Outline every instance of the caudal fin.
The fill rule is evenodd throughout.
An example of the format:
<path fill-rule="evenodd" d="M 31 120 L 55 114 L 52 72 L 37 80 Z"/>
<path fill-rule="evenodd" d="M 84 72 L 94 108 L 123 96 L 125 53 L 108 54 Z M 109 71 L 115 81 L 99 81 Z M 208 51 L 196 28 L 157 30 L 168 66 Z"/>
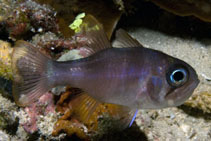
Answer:
<path fill-rule="evenodd" d="M 40 52 L 34 48 L 32 44 L 29 43 L 24 41 L 18 41 L 15 46 L 14 49 L 12 56 L 12 66 L 14 78 L 13 85 L 13 96 L 16 103 L 20 106 L 26 106 L 33 102 L 37 99 L 42 95 L 48 91 L 51 87 L 48 82 L 47 71 L 50 63 L 51 65 L 51 60 L 49 59 Z"/>

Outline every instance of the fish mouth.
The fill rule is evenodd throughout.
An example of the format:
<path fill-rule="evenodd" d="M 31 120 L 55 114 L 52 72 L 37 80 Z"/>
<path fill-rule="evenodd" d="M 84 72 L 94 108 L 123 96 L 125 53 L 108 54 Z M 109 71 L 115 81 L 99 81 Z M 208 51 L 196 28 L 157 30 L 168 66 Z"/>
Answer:
<path fill-rule="evenodd" d="M 198 78 L 194 80 L 195 81 L 190 84 L 189 85 L 189 86 L 184 89 L 185 86 L 182 87 L 178 89 L 177 88 L 172 90 L 172 89 L 168 91 L 168 92 L 165 97 L 166 101 L 167 99 L 167 104 L 170 106 L 178 106 L 182 104 L 192 95 L 194 91 L 197 87 L 200 82 Z"/>

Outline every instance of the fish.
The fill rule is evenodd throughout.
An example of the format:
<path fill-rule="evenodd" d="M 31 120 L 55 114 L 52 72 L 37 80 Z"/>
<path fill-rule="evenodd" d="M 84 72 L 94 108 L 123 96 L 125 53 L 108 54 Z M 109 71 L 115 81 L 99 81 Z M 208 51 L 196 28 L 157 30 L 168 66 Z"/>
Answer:
<path fill-rule="evenodd" d="M 86 48 L 89 50 L 87 57 L 74 60 L 60 62 L 50 59 L 34 47 L 31 43 L 21 40 L 16 42 L 12 56 L 12 66 L 14 78 L 13 87 L 13 96 L 17 105 L 22 106 L 26 106 L 32 103 L 45 93 L 57 86 L 63 86 L 68 85 L 82 89 L 82 90 L 88 94 L 83 94 L 76 99 L 75 104 L 77 108 L 84 111 L 84 119 L 88 118 L 99 103 L 108 103 L 118 105 L 120 113 L 125 113 L 127 125 L 131 126 L 136 116 L 138 109 L 157 109 L 178 106 L 184 103 L 192 94 L 199 83 L 199 80 L 196 72 L 190 65 L 183 61 L 166 54 L 160 51 L 143 47 L 139 42 L 122 29 L 116 31 L 116 39 L 117 44 L 113 48 L 102 27 L 98 26 L 97 28 L 92 28 L 84 33 L 87 38 Z M 84 108 L 84 106 L 88 107 L 90 108 Z"/>

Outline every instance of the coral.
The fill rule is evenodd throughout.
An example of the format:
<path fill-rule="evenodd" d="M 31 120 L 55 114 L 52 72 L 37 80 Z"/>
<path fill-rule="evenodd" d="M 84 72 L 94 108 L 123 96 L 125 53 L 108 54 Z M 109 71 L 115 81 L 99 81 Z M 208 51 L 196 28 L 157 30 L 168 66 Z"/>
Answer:
<path fill-rule="evenodd" d="M 30 0 L 23 1 L 19 1 L 7 0 L 8 1 L 3 1 L 0 3 L 0 7 L 1 13 L 7 13 L 5 14 L 1 14 L 0 17 L 0 29 L 5 29 L 1 31 L 5 34 L 9 34 L 9 37 L 14 40 L 25 38 L 30 38 L 29 36 L 34 34 L 32 33 L 48 32 L 46 31 L 58 32 L 58 27 L 56 17 L 56 13 L 52 10 L 46 6 L 42 6 Z"/>
<path fill-rule="evenodd" d="M 70 136 L 72 136 L 74 134 L 81 139 L 87 139 L 88 137 L 87 132 L 86 134 L 87 130 L 86 127 L 82 124 L 80 123 L 76 120 L 62 120 L 62 119 L 58 121 L 57 122 L 55 125 L 54 130 L 52 134 L 52 135 L 57 136 L 59 136 L 57 135 L 61 132 L 59 131 L 64 131 L 66 133 Z"/>
<path fill-rule="evenodd" d="M 33 132 L 38 131 L 38 125 L 37 121 L 43 116 L 45 116 L 49 114 L 50 113 L 52 113 L 56 115 L 55 110 L 53 99 L 53 97 L 51 93 L 47 93 L 42 96 L 41 96 L 37 102 L 31 104 L 30 107 L 25 107 L 24 111 L 23 111 L 19 114 L 24 115 L 25 115 L 25 118 L 20 121 L 21 124 L 27 132 L 31 133 L 35 133 Z M 48 122 L 47 120 L 46 122 Z M 46 130 L 48 130 L 47 128 Z M 51 132 L 50 130 L 49 132 Z"/>
<path fill-rule="evenodd" d="M 182 0 L 184 1 L 176 0 L 172 1 L 166 0 L 150 0 L 154 3 L 164 9 L 175 14 L 182 16 L 192 16 L 192 15 L 204 21 L 211 22 L 211 2 L 208 0 Z"/>
<path fill-rule="evenodd" d="M 66 51 L 68 51 L 72 49 L 77 48 L 78 45 L 74 39 L 75 38 L 70 39 L 66 39 L 59 37 L 55 34 L 51 32 L 47 32 L 47 33 L 40 35 L 39 34 L 35 35 L 32 39 L 32 42 L 36 48 L 37 48 L 41 51 L 46 55 L 52 58 L 57 59 Z"/>
<path fill-rule="evenodd" d="M 194 108 L 201 109 L 205 112 L 207 113 L 211 113 L 211 92 L 205 91 L 197 95 L 193 95 L 190 100 L 189 100 L 184 104 L 186 105 Z"/>
<path fill-rule="evenodd" d="M 2 77 L 8 79 L 12 79 L 12 75 L 11 62 L 11 54 L 13 49 L 11 47 L 10 43 L 6 42 L 0 40 L 0 77 Z"/>

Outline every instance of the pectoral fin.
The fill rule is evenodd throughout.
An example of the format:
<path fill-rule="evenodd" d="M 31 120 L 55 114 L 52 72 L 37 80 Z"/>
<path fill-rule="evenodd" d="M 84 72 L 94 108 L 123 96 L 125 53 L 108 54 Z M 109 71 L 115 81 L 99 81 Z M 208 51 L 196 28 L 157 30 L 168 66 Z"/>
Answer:
<path fill-rule="evenodd" d="M 134 110 L 124 106 L 119 106 L 119 111 L 118 111 L 121 123 L 123 128 L 131 127 L 133 123 L 135 120 L 138 110 Z"/>
<path fill-rule="evenodd" d="M 132 117 L 132 118 L 129 125 L 130 128 L 135 120 L 136 116 L 138 112 L 138 110 L 135 110 L 135 112 L 133 111 L 130 112 L 130 114 Z M 132 115 L 133 115 L 134 116 L 132 116 Z"/>

